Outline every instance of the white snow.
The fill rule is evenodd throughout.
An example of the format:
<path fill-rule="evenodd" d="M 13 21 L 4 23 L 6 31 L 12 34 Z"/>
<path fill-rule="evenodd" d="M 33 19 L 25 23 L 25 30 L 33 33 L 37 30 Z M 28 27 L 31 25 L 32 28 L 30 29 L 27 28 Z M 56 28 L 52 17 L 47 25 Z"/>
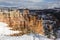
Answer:
<path fill-rule="evenodd" d="M 0 35 L 3 34 L 4 35 L 8 35 L 16 33 L 19 33 L 19 31 L 14 31 L 8 29 L 12 29 L 8 27 L 7 28 L 8 24 L 1 22 L 0 23 Z"/>
<path fill-rule="evenodd" d="M 0 40 L 52 40 L 47 38 L 46 37 L 42 36 L 39 35 L 39 38 L 38 35 L 30 34 L 28 35 L 24 34 L 26 35 L 20 36 L 12 36 L 14 37 L 10 36 L 6 36 L 2 35 L 0 36 Z"/>

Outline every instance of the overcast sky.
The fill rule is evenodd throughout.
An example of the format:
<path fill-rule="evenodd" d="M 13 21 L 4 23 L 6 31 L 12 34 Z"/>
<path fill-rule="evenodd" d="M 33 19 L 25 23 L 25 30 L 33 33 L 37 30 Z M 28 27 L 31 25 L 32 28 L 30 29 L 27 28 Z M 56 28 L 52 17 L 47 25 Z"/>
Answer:
<path fill-rule="evenodd" d="M 0 0 L 0 7 L 16 7 L 29 8 L 49 8 L 60 7 L 60 0 Z"/>

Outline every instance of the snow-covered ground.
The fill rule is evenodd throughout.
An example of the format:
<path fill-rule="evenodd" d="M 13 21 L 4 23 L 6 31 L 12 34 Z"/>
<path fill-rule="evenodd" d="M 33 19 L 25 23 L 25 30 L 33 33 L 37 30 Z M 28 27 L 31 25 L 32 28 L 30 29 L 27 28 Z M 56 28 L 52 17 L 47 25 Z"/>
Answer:
<path fill-rule="evenodd" d="M 8 27 L 8 24 L 1 22 L 0 23 L 0 35 L 3 34 L 4 35 L 8 35 L 16 33 L 19 33 L 19 31 L 13 31 L 9 29 L 12 29 Z"/>
<path fill-rule="evenodd" d="M 8 27 L 7 28 L 8 24 L 1 22 L 0 23 L 0 40 L 51 40 L 53 39 L 49 39 L 44 36 L 36 34 L 30 33 L 31 34 L 27 34 L 20 36 L 6 36 L 8 35 L 16 33 L 19 33 L 19 31 L 13 31 L 8 29 L 12 29 Z M 59 40 L 60 40 L 60 39 L 56 39 Z"/>
<path fill-rule="evenodd" d="M 11 37 L 13 36 L 8 36 L 0 35 L 0 40 L 51 40 L 47 38 L 42 36 L 37 36 L 35 35 L 34 37 L 34 34 L 30 34 L 28 35 L 19 36 L 15 36 Z"/>

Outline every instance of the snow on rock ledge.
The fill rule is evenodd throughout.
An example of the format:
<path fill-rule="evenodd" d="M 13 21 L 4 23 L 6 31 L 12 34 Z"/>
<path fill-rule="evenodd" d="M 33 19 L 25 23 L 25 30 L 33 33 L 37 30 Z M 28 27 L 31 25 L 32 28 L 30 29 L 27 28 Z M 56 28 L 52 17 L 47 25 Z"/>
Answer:
<path fill-rule="evenodd" d="M 38 36 L 40 37 L 37 36 L 36 38 L 36 35 L 32 34 L 28 35 L 26 35 L 20 36 L 6 36 L 2 35 L 0 36 L 0 40 L 51 40 L 43 36 Z M 35 36 L 35 37 L 34 38 L 34 36 Z"/>

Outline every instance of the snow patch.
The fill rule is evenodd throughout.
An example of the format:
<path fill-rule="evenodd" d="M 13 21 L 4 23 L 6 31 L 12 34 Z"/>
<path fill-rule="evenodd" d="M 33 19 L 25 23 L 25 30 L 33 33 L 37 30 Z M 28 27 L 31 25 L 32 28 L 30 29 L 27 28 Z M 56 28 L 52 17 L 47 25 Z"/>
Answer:
<path fill-rule="evenodd" d="M 43 36 L 39 35 L 39 36 L 35 34 L 30 34 L 26 35 L 26 34 L 22 36 L 12 36 L 14 37 L 10 36 L 6 36 L 2 35 L 0 36 L 0 40 L 52 40 L 50 39 L 49 39 Z"/>
<path fill-rule="evenodd" d="M 8 24 L 1 22 L 0 23 L 0 36 L 1 34 L 4 35 L 8 35 L 16 33 L 19 33 L 19 31 L 13 31 L 9 29 L 12 29 L 8 27 Z"/>

